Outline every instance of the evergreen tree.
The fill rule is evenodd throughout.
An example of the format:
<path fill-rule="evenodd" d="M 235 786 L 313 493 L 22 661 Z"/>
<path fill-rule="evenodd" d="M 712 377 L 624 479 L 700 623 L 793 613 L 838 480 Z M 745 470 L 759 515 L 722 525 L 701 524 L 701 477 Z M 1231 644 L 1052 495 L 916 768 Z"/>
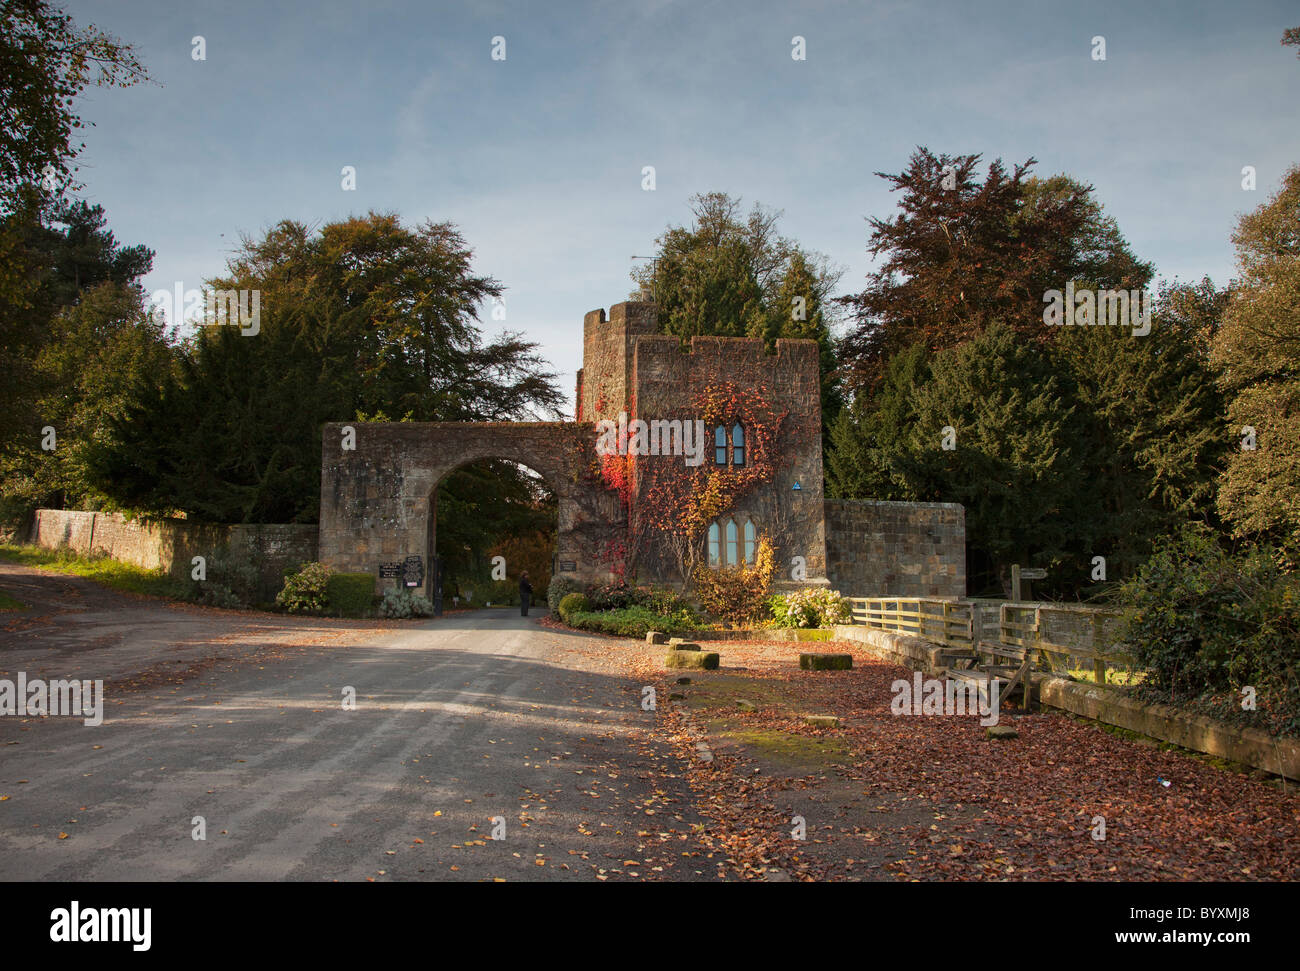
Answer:
<path fill-rule="evenodd" d="M 874 396 L 861 392 L 838 415 L 832 428 L 826 466 L 826 490 L 829 497 L 898 500 L 905 499 L 903 483 L 892 474 L 887 457 L 897 454 L 902 440 L 917 419 L 913 398 L 916 389 L 928 380 L 930 355 L 926 345 L 919 343 L 894 356 L 887 365 L 880 388 Z"/>
<path fill-rule="evenodd" d="M 0 430 L 0 517 L 13 522 L 35 506 L 100 500 L 86 477 L 79 451 L 90 429 L 102 435 L 102 417 L 123 402 L 110 384 L 118 367 L 127 383 L 133 379 L 137 364 L 149 372 L 169 353 L 158 349 L 167 342 L 146 318 L 138 279 L 151 269 L 153 254 L 144 245 L 122 246 L 106 227 L 106 217 L 101 206 L 32 196 L 29 205 L 7 217 L 0 235 L 12 245 L 11 286 L 0 286 L 0 404 L 7 418 Z M 55 428 L 56 446 L 52 452 L 40 448 L 45 427 Z"/>
<path fill-rule="evenodd" d="M 1078 539 L 1081 557 L 1105 556 L 1108 581 L 1129 575 L 1148 556 L 1156 540 L 1177 531 L 1185 522 L 1213 518 L 1213 499 L 1227 444 L 1222 425 L 1223 399 L 1198 334 L 1214 324 L 1195 316 L 1179 318 L 1197 305 L 1195 288 L 1165 288 L 1149 334 L 1135 337 L 1130 329 L 1103 326 L 1062 328 L 1054 356 L 1080 420 L 1079 438 L 1074 443 L 1083 473 L 1100 505 L 1096 519 Z M 1087 562 L 1076 563 L 1081 579 L 1089 575 Z"/>
<path fill-rule="evenodd" d="M 651 297 L 657 305 L 660 331 L 688 341 L 692 336 L 759 337 L 771 348 L 779 338 L 813 339 L 819 343 L 823 440 L 829 442 L 829 432 L 842 405 L 833 331 L 837 309 L 831 295 L 841 275 L 823 255 L 808 252 L 776 231 L 780 214 L 756 204 L 746 216 L 741 215 L 740 200 L 719 191 L 691 197 L 694 225 L 671 227 L 657 240 L 657 261 L 632 272 L 641 289 L 633 298 Z"/>
<path fill-rule="evenodd" d="M 976 566 L 969 583 L 977 591 L 995 576 L 1005 583 L 1011 563 L 1051 565 L 1063 562 L 1077 552 L 1077 540 L 1101 511 L 1086 469 L 1081 468 L 1076 445 L 1081 426 L 1065 385 L 1043 348 L 1020 339 L 1011 327 L 996 321 L 973 341 L 937 354 L 930 365 L 931 379 L 916 387 L 912 396 L 916 419 L 894 445 L 881 451 L 883 460 L 902 484 L 906 499 L 957 502 L 964 506 L 967 542 Z"/>

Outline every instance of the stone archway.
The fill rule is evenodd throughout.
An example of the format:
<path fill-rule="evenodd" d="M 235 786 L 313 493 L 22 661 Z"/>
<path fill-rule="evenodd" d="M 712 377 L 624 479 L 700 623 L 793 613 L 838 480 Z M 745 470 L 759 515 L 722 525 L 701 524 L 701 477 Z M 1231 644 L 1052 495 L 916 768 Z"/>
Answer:
<path fill-rule="evenodd" d="M 626 521 L 617 494 L 597 486 L 588 473 L 593 454 L 588 425 L 569 422 L 500 423 L 352 423 L 326 423 L 323 434 L 319 559 L 337 571 L 374 573 L 377 592 L 383 587 L 378 567 L 418 555 L 425 566 L 425 583 L 416 591 L 428 595 L 431 583 L 428 568 L 434 526 L 432 500 L 439 481 L 456 468 L 484 459 L 515 461 L 538 472 L 557 496 L 557 554 L 559 573 L 583 582 L 609 582 L 613 576 L 607 554 L 612 542 L 625 533 Z"/>

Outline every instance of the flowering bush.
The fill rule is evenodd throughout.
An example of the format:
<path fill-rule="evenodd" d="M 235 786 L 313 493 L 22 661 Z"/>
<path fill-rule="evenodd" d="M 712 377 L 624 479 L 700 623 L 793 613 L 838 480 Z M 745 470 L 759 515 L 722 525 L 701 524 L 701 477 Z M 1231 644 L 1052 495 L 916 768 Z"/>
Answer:
<path fill-rule="evenodd" d="M 298 572 L 287 575 L 283 589 L 276 596 L 276 603 L 290 612 L 297 613 L 325 611 L 329 602 L 327 587 L 330 574 L 330 567 L 318 562 L 303 563 Z"/>
<path fill-rule="evenodd" d="M 809 588 L 794 593 L 772 597 L 768 602 L 776 626 L 782 628 L 822 628 L 851 622 L 852 613 L 849 601 L 829 590 L 818 588 Z"/>

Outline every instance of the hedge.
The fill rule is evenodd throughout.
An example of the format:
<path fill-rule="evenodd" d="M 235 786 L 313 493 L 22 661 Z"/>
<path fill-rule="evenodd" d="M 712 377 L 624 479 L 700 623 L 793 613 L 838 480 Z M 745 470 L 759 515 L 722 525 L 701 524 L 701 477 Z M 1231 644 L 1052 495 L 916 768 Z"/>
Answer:
<path fill-rule="evenodd" d="M 335 610 L 346 616 L 359 616 L 369 612 L 373 608 L 375 581 L 374 575 L 370 573 L 331 573 L 326 582 L 326 597 L 330 610 Z"/>

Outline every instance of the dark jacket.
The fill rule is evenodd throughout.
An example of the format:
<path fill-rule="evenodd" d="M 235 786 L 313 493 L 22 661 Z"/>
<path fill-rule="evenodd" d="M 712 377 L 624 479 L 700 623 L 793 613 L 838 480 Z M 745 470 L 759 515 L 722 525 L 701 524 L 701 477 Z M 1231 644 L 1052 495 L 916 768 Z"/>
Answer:
<path fill-rule="evenodd" d="M 531 596 L 533 589 L 530 583 L 525 578 L 521 578 L 519 582 L 519 590 L 521 596 Z"/>

